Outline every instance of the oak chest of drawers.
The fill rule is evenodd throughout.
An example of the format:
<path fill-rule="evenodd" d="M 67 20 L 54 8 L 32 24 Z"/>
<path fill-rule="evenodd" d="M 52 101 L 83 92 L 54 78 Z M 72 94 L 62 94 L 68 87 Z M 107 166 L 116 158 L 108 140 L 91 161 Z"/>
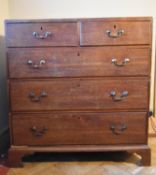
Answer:
<path fill-rule="evenodd" d="M 147 144 L 147 127 L 149 107 L 150 68 L 152 35 L 152 20 L 149 16 L 145 18 L 112 18 L 90 19 L 39 20 L 10 20 L 6 21 L 6 39 L 7 49 L 8 79 L 10 106 L 10 123 L 11 145 L 9 152 L 9 161 L 11 165 L 18 166 L 21 162 L 23 156 L 37 152 L 56 152 L 119 151 L 126 151 L 140 154 L 144 165 L 150 165 L 150 149 Z"/>

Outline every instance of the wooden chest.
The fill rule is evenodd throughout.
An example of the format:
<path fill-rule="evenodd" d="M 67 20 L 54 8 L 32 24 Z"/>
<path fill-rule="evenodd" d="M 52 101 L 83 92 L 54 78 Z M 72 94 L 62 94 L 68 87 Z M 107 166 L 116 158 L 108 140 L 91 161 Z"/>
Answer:
<path fill-rule="evenodd" d="M 23 156 L 37 152 L 73 152 L 108 151 L 124 151 L 141 154 L 143 165 L 150 165 L 150 149 L 147 144 L 147 127 L 149 108 L 150 72 L 151 56 L 152 34 L 152 20 L 150 17 L 138 18 L 112 18 L 90 19 L 39 20 L 10 20 L 6 21 L 6 41 L 7 49 L 8 79 L 10 106 L 10 123 L 11 145 L 9 152 L 9 159 L 10 165 L 17 166 L 20 164 Z"/>

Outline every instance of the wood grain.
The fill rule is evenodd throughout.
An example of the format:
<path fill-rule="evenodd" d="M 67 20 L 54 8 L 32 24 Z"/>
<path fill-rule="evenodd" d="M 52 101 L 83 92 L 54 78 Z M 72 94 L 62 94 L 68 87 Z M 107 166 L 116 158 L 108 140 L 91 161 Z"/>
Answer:
<path fill-rule="evenodd" d="M 73 22 L 55 23 L 44 23 L 40 22 L 40 23 L 31 24 L 33 23 L 18 24 L 14 25 L 15 24 L 8 24 L 6 30 L 6 41 L 7 47 L 16 47 L 45 46 L 77 46 L 78 44 L 78 37 L 77 33 L 78 33 L 77 27 L 77 23 Z M 51 32 L 51 35 L 44 39 L 38 39 L 33 36 L 33 32 L 36 32 L 41 35 L 44 36 L 45 32 Z"/>
<path fill-rule="evenodd" d="M 151 42 L 151 24 L 149 21 L 143 22 L 139 21 L 133 22 L 126 22 L 114 21 L 108 22 L 100 21 L 102 22 L 88 21 L 83 21 L 85 22 L 81 22 L 81 36 L 80 45 L 84 46 L 89 45 L 135 45 L 141 44 L 141 45 L 145 44 L 150 44 Z M 107 32 L 105 31 L 110 30 L 111 32 L 116 34 L 118 30 L 124 30 L 124 34 L 121 36 L 116 38 L 112 38 L 108 36 Z"/>
<path fill-rule="evenodd" d="M 63 77 L 80 77 L 111 76 L 150 76 L 150 57 L 151 52 L 149 47 L 124 47 L 120 46 L 118 47 L 88 47 L 82 48 L 84 47 L 73 48 L 69 47 L 63 48 L 20 48 L 8 49 L 8 54 L 9 78 L 30 78 Z M 124 66 L 117 66 L 112 63 L 112 59 L 116 59 L 118 64 L 122 64 L 122 63 L 127 57 L 130 60 L 128 64 Z M 45 60 L 46 63 L 40 66 L 40 62 L 41 60 Z M 32 65 L 27 65 L 30 59 L 33 63 Z M 35 65 L 40 67 L 34 68 Z"/>
<path fill-rule="evenodd" d="M 37 114 L 13 115 L 12 125 L 13 127 L 13 144 L 16 145 L 61 145 L 68 144 L 66 145 L 84 144 L 82 145 L 89 144 L 101 144 L 105 145 L 110 144 L 114 145 L 121 144 L 142 144 L 146 143 L 146 113 L 140 112 L 134 113 L 136 112 L 126 113 L 119 113 L 67 113 Z M 48 128 L 46 132 L 38 136 L 37 136 L 44 128 Z M 32 129 L 34 127 L 38 130 L 35 132 L 33 132 Z M 120 129 L 124 126 L 126 126 L 125 130 Z M 115 130 L 110 129 L 114 125 Z M 23 136 L 27 135 L 27 137 Z"/>
<path fill-rule="evenodd" d="M 10 100 L 10 132 L 12 145 L 9 150 L 8 162 L 12 166 L 20 166 L 24 156 L 40 152 L 90 152 L 125 151 L 131 153 L 136 153 L 142 158 L 142 165 L 150 165 L 151 155 L 150 149 L 147 144 L 147 124 L 149 108 L 150 73 L 152 37 L 152 17 L 134 17 L 130 18 L 67 19 L 23 20 L 6 20 L 6 35 L 9 96 Z M 124 64 L 124 66 L 118 66 L 111 62 L 114 58 L 119 65 Z M 123 62 L 128 58 L 130 62 Z M 111 132 L 107 129 L 111 126 Z M 43 135 L 43 137 L 37 138 L 35 137 Z"/>
<path fill-rule="evenodd" d="M 147 109 L 148 103 L 148 78 L 107 78 L 103 79 L 103 78 L 99 79 L 95 78 L 95 79 L 91 78 L 92 79 L 64 79 L 42 80 L 41 81 L 35 80 L 31 80 L 15 81 L 15 80 L 11 82 L 11 106 L 13 111 L 31 111 L 44 110 L 42 111 L 49 110 L 96 110 L 119 109 L 134 109 L 132 110 L 139 109 Z M 111 91 L 115 91 L 117 97 L 120 97 L 124 91 L 128 91 L 128 97 L 123 97 L 121 101 L 114 101 L 110 94 Z M 45 97 L 41 97 L 39 101 L 36 102 L 32 101 L 28 94 L 33 92 L 36 98 L 40 97 L 41 93 L 44 92 L 48 95 Z"/>

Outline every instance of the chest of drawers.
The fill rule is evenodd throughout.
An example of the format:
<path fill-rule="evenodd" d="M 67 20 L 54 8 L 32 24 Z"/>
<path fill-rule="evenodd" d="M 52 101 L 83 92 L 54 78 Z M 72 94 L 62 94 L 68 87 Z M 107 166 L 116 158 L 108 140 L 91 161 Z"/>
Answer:
<path fill-rule="evenodd" d="M 6 21 L 6 41 L 7 49 L 8 79 L 10 106 L 10 124 L 11 146 L 9 152 L 9 163 L 13 166 L 19 166 L 23 156 L 37 152 L 64 152 L 125 151 L 140 154 L 144 165 L 150 165 L 150 149 L 147 144 L 147 138 L 149 103 L 150 67 L 152 38 L 152 19 L 148 17 L 140 18 L 112 18 L 90 19 L 39 20 L 10 20 Z"/>

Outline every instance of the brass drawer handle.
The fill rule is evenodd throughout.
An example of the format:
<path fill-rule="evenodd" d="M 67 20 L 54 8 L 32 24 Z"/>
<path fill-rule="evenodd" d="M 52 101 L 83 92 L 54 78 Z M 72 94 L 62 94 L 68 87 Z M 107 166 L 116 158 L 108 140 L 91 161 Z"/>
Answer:
<path fill-rule="evenodd" d="M 118 135 L 122 134 L 127 128 L 127 125 L 126 124 L 122 124 L 118 126 L 117 126 L 114 124 L 113 123 L 110 127 L 110 130 L 114 133 L 112 134 Z"/>
<path fill-rule="evenodd" d="M 130 59 L 129 58 L 125 58 L 124 61 L 123 61 L 120 63 L 119 64 L 116 58 L 113 58 L 112 60 L 112 64 L 115 64 L 113 65 L 121 67 L 127 65 L 130 61 Z"/>
<path fill-rule="evenodd" d="M 108 36 L 108 37 L 113 38 L 120 38 L 122 36 L 124 36 L 122 35 L 126 32 L 122 29 L 118 29 L 120 30 L 114 31 L 112 32 L 111 30 L 107 30 L 106 33 Z"/>
<path fill-rule="evenodd" d="M 40 64 L 35 64 L 32 60 L 28 60 L 27 63 L 29 66 L 35 69 L 39 69 L 40 68 L 45 64 L 46 64 L 46 61 L 43 59 L 41 59 L 39 63 Z"/>
<path fill-rule="evenodd" d="M 41 137 L 42 136 L 48 131 L 48 127 L 44 127 L 40 129 L 39 130 L 36 126 L 32 126 L 30 129 L 30 130 L 35 137 Z"/>
<path fill-rule="evenodd" d="M 42 98 L 47 96 L 47 93 L 44 91 L 42 91 L 39 96 L 36 96 L 34 92 L 30 92 L 28 95 L 29 99 L 33 102 L 37 102 L 41 101 Z"/>
<path fill-rule="evenodd" d="M 123 98 L 128 96 L 128 91 L 123 91 L 120 96 L 117 96 L 115 91 L 111 91 L 110 94 L 110 95 L 114 101 L 119 101 L 123 100 Z"/>
<path fill-rule="evenodd" d="M 50 32 L 46 32 L 42 35 L 41 35 L 37 32 L 33 32 L 32 35 L 37 39 L 45 39 L 52 35 L 52 33 Z"/>

